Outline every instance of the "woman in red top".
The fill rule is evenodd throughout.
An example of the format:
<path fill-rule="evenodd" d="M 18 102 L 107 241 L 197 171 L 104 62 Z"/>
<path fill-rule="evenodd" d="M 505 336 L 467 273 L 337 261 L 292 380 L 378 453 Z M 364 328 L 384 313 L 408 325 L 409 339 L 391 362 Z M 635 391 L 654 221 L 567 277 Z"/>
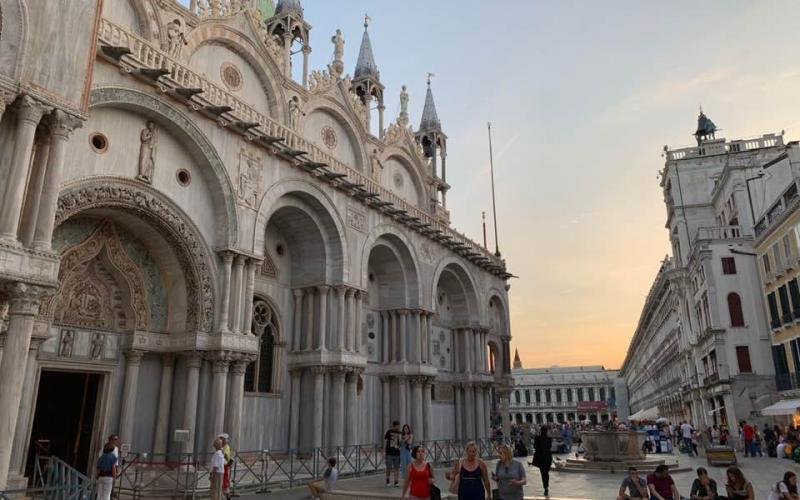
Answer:
<path fill-rule="evenodd" d="M 430 485 L 434 483 L 434 477 L 432 469 L 429 463 L 425 462 L 425 449 L 421 446 L 415 446 L 412 451 L 413 460 L 408 467 L 404 482 L 401 498 L 405 498 L 410 488 L 410 498 L 420 500 L 428 500 L 430 497 Z"/>

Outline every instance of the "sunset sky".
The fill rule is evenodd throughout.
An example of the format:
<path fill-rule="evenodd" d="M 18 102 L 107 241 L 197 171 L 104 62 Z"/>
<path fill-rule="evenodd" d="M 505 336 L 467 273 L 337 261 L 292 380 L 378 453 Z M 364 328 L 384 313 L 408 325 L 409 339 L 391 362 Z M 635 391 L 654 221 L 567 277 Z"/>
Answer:
<path fill-rule="evenodd" d="M 691 144 L 699 104 L 730 140 L 786 130 L 788 140 L 800 138 L 800 5 L 796 2 L 679 1 L 651 2 L 413 0 L 398 2 L 379 0 L 304 0 L 305 18 L 312 26 L 311 68 L 323 68 L 332 58 L 331 34 L 340 27 L 346 40 L 346 71 L 352 73 L 362 34 L 364 12 L 371 17 L 370 35 L 386 92 L 387 115 L 392 119 L 400 109 L 397 96 L 403 83 L 409 85 L 411 123 L 418 124 L 424 98 L 426 72 L 435 72 L 433 87 L 439 116 L 449 137 L 448 180 L 452 187 L 447 199 L 454 226 L 479 242 L 481 210 L 491 211 L 486 121 L 493 122 L 500 247 L 511 272 L 521 277 L 511 281 L 512 348 L 518 348 L 525 367 L 586 364 L 621 365 L 648 289 L 668 248 L 663 197 L 657 179 L 663 145 L 678 146 Z"/>

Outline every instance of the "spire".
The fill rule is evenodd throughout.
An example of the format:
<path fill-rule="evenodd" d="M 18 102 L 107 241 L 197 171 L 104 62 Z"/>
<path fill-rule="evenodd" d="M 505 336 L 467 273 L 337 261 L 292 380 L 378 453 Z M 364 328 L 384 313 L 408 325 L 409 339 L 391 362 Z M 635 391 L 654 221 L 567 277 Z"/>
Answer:
<path fill-rule="evenodd" d="M 368 32 L 368 24 L 370 20 L 369 16 L 365 15 L 364 25 L 365 29 L 362 40 L 356 66 L 354 73 L 354 79 L 373 77 L 377 80 L 379 80 L 379 72 L 374 60 L 373 51 Z"/>
<path fill-rule="evenodd" d="M 294 13 L 303 18 L 303 10 L 299 0 L 279 0 L 275 9 L 275 14 L 278 15 Z"/>
<path fill-rule="evenodd" d="M 436 110 L 430 84 L 431 84 L 431 77 L 435 75 L 428 73 L 427 90 L 422 116 L 419 129 L 423 130 L 440 127 L 440 122 Z"/>
<path fill-rule="evenodd" d="M 516 369 L 523 369 L 522 365 L 518 351 L 518 349 L 515 349 L 515 354 L 513 364 L 513 368 Z"/>

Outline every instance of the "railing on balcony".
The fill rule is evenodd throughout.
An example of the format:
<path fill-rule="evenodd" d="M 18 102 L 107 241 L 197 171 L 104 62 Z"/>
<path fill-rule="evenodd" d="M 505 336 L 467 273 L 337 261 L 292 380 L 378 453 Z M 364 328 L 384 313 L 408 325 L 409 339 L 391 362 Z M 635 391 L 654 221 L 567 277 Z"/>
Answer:
<path fill-rule="evenodd" d="M 734 226 L 725 226 L 703 227 L 698 228 L 695 238 L 695 241 L 704 240 L 727 239 L 734 239 L 743 237 L 741 226 L 736 225 Z"/>
<path fill-rule="evenodd" d="M 719 382 L 720 378 L 719 373 L 714 373 L 707 375 L 703 380 L 703 385 L 705 386 L 709 386 Z"/>
<path fill-rule="evenodd" d="M 192 91 L 187 100 L 194 109 L 215 108 L 225 115 L 235 117 L 235 121 L 250 125 L 248 133 L 258 138 L 281 143 L 294 152 L 304 155 L 313 162 L 325 165 L 328 170 L 346 177 L 350 183 L 358 186 L 367 193 L 378 195 L 382 201 L 391 203 L 398 212 L 403 212 L 407 218 L 416 218 L 429 234 L 434 233 L 440 238 L 444 237 L 450 246 L 463 249 L 465 254 L 479 255 L 505 273 L 505 264 L 501 259 L 464 235 L 422 209 L 408 202 L 370 177 L 336 159 L 292 130 L 274 120 L 171 57 L 142 38 L 106 19 L 102 19 L 98 35 L 100 46 L 99 51 L 110 59 L 114 59 L 131 72 L 143 70 L 162 70 L 163 74 L 156 73 L 155 80 L 163 90 L 179 90 Z"/>

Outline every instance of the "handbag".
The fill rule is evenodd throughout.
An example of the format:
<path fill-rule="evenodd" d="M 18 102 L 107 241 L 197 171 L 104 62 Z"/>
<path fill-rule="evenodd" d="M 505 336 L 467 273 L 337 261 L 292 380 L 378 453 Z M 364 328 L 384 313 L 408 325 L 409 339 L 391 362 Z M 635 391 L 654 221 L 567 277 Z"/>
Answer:
<path fill-rule="evenodd" d="M 441 500 L 442 496 L 441 495 L 441 491 L 435 484 L 431 484 L 430 487 L 430 500 Z"/>
<path fill-rule="evenodd" d="M 462 460 L 459 460 L 458 465 L 458 471 L 452 478 L 449 487 L 448 491 L 453 494 L 457 495 L 458 493 L 460 482 L 460 472 L 462 464 Z"/>

